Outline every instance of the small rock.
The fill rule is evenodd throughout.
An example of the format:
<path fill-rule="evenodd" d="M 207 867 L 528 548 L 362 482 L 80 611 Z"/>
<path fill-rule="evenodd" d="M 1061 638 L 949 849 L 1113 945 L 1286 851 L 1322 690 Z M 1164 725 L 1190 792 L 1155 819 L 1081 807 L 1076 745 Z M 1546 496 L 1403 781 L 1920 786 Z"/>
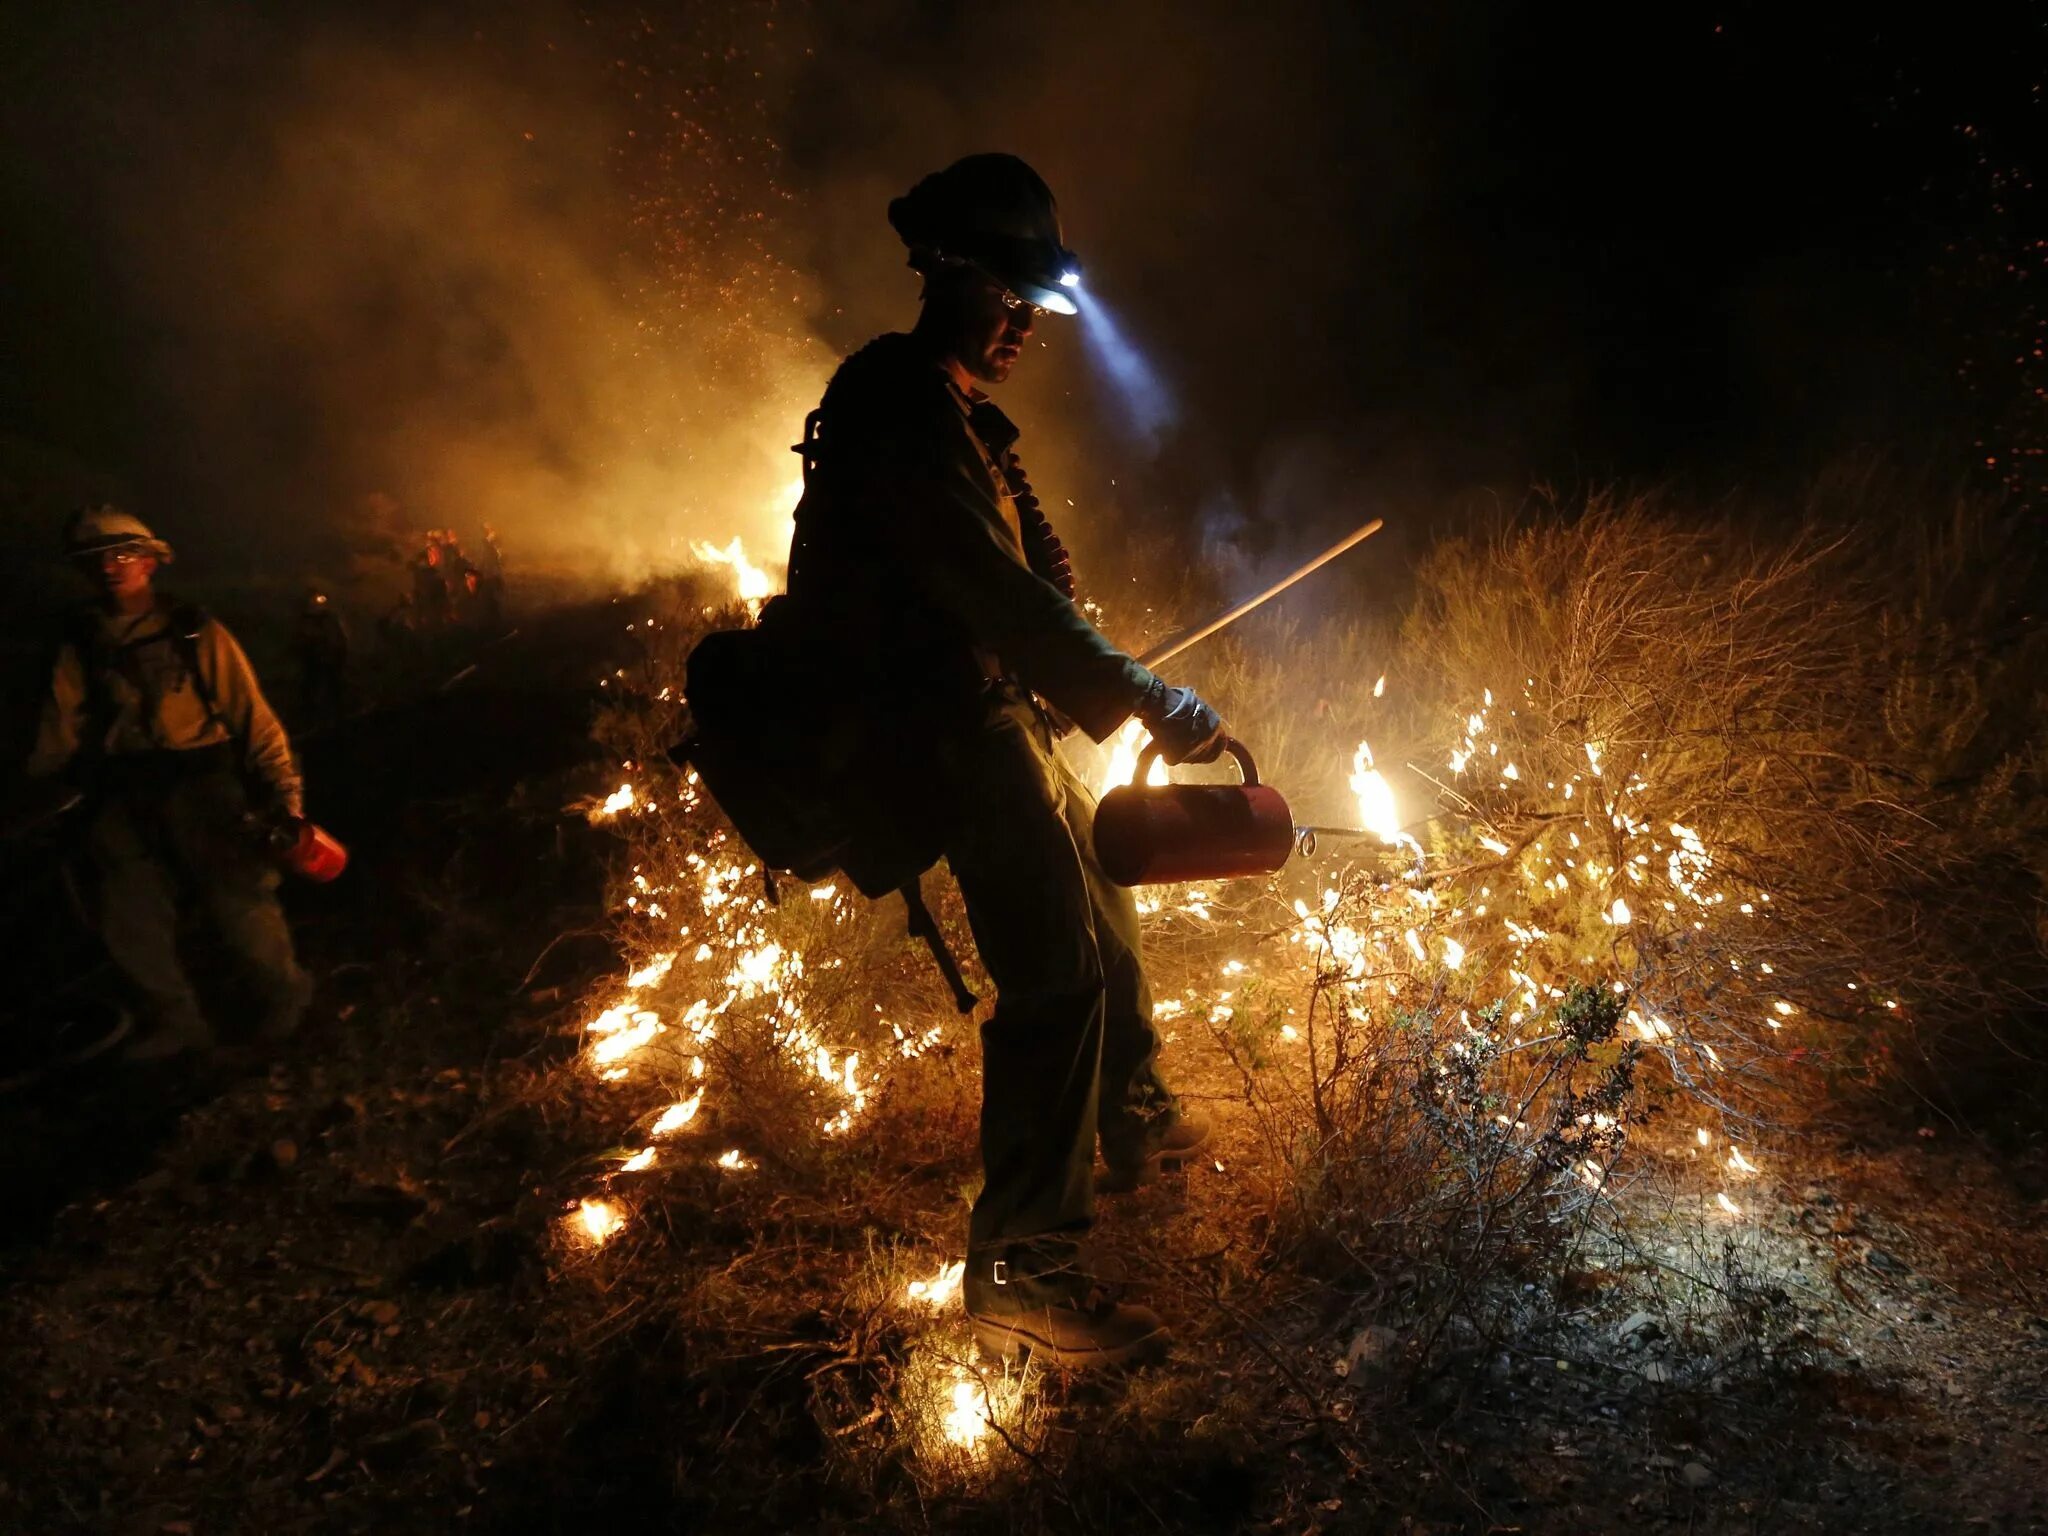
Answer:
<path fill-rule="evenodd" d="M 1384 1365 L 1398 1349 L 1401 1337 L 1397 1331 L 1383 1325 L 1370 1325 L 1356 1333 L 1347 1350 L 1341 1374 L 1348 1376 L 1361 1365 L 1369 1367 Z"/>
<path fill-rule="evenodd" d="M 1641 1372 L 1643 1380 L 1655 1384 L 1667 1384 L 1673 1380 L 1675 1373 L 1669 1364 L 1661 1360 L 1652 1359 L 1644 1363 Z"/>
<path fill-rule="evenodd" d="M 1630 1315 L 1617 1329 L 1617 1337 L 1626 1340 L 1640 1336 L 1645 1340 L 1661 1337 L 1664 1331 L 1660 1321 L 1656 1315 L 1644 1310 L 1638 1310 Z"/>
<path fill-rule="evenodd" d="M 1681 1468 L 1680 1477 L 1687 1487 L 1697 1490 L 1710 1486 L 1715 1480 L 1715 1475 L 1707 1466 L 1697 1461 L 1689 1461 Z"/>
<path fill-rule="evenodd" d="M 386 1327 L 396 1322 L 400 1315 L 400 1307 L 396 1302 L 386 1299 L 364 1302 L 359 1309 L 360 1315 L 378 1327 Z"/>
<path fill-rule="evenodd" d="M 1902 1260 L 1885 1250 L 1873 1247 L 1865 1256 L 1866 1264 L 1885 1273 L 1899 1275 L 1903 1275 L 1912 1273 L 1911 1267 Z"/>
<path fill-rule="evenodd" d="M 270 1150 L 272 1158 L 279 1169 L 293 1166 L 298 1159 L 298 1148 L 293 1140 L 281 1138 L 273 1142 Z"/>

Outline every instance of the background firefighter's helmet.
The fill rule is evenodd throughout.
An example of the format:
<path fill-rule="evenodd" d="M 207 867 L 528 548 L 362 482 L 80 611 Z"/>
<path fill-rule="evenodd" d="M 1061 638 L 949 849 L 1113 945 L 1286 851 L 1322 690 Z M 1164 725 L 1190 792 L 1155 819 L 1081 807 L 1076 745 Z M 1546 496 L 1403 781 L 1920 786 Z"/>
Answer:
<path fill-rule="evenodd" d="M 85 508 L 73 514 L 66 524 L 63 541 L 64 553 L 71 558 L 91 558 L 111 550 L 132 550 L 152 556 L 167 564 L 174 558 L 172 546 L 160 539 L 138 518 L 110 503 Z"/>
<path fill-rule="evenodd" d="M 925 178 L 888 206 L 889 221 L 910 249 L 912 266 L 923 273 L 949 262 L 964 262 L 979 268 L 1030 303 L 1063 315 L 1077 313 L 1073 292 L 1081 271 L 1078 257 L 1064 246 L 1056 202 L 1046 183 L 1023 160 L 1005 153 L 973 155 Z"/>

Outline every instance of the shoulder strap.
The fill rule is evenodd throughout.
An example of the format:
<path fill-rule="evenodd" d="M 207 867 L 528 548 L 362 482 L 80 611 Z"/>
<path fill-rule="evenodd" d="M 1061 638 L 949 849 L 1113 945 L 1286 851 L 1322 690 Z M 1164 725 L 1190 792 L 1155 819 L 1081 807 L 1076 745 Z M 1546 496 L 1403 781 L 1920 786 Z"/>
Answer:
<path fill-rule="evenodd" d="M 210 721 L 233 735 L 232 729 L 219 711 L 216 692 L 203 667 L 198 640 L 212 616 L 199 604 L 180 602 L 172 607 L 169 614 L 170 635 L 191 678 L 195 692 Z"/>
<path fill-rule="evenodd" d="M 977 1005 L 977 998 L 963 978 L 956 961 L 922 895 L 920 876 L 914 876 L 898 889 L 905 904 L 908 933 L 924 943 L 952 993 L 957 1011 L 963 1014 L 971 1013 Z"/>
<path fill-rule="evenodd" d="M 1006 414 L 990 400 L 982 399 L 972 403 L 968 418 L 970 425 L 994 458 L 1001 464 L 1010 455 L 1021 434 L 1020 430 Z"/>

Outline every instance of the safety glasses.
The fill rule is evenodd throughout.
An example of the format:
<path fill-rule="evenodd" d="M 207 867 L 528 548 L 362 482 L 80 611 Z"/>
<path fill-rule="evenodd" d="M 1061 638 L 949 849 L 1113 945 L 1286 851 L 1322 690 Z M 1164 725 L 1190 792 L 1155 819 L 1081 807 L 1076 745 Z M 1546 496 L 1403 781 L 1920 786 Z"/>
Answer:
<path fill-rule="evenodd" d="M 1007 288 L 1003 288 L 1000 295 L 1001 300 L 1007 312 L 1014 316 L 1031 318 L 1034 322 L 1053 312 L 1024 299 Z"/>
<path fill-rule="evenodd" d="M 996 292 L 1004 308 L 1010 315 L 1020 318 L 1027 316 L 1034 322 L 1054 312 L 1021 297 L 987 267 L 968 258 L 947 254 L 939 256 L 940 264 L 967 269 Z"/>

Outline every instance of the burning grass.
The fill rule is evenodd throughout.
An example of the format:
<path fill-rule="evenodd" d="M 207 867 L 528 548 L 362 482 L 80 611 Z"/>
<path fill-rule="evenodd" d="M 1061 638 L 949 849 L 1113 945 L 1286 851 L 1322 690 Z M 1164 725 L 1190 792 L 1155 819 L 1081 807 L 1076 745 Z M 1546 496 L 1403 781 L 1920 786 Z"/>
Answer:
<path fill-rule="evenodd" d="M 1817 515 L 1787 532 L 1709 531 L 1649 504 L 1599 503 L 1442 546 L 1423 563 L 1401 632 L 1333 618 L 1317 633 L 1263 621 L 1218 641 L 1192 670 L 1306 819 L 1351 826 L 1264 884 L 1143 892 L 1168 1067 L 1224 1119 L 1214 1169 L 1109 1246 L 1167 1307 L 1188 1359 L 1112 1405 L 1062 1383 L 986 1375 L 958 1327 L 956 1254 L 973 1174 L 974 1045 L 897 918 L 836 884 L 770 886 L 694 783 L 658 756 L 680 730 L 680 659 L 707 624 L 737 620 L 686 587 L 636 600 L 644 660 L 611 680 L 601 737 L 620 762 L 618 787 L 589 810 L 621 831 L 626 853 L 616 901 L 631 972 L 588 1009 L 580 1061 L 627 1148 L 565 1221 L 586 1253 L 678 1202 L 710 1205 L 763 1233 L 832 1220 L 868 1234 L 693 1294 L 728 1329 L 805 1300 L 824 1323 L 804 1408 L 840 1469 L 882 1497 L 902 1475 L 929 1500 L 1006 1479 L 1057 1505 L 1109 1451 L 1071 1441 L 1074 1427 L 1124 1424 L 1127 1452 L 1232 1458 L 1280 1424 L 1349 1457 L 1363 1445 L 1327 1378 L 1392 1373 L 1409 1382 L 1538 1330 L 1588 1273 L 1624 1293 L 1646 1190 L 1696 1236 L 1673 1253 L 1732 1252 L 1757 1179 L 1813 1104 L 1849 1083 L 1956 1087 L 1952 1062 L 2022 1061 L 2048 976 L 2039 912 L 2048 851 L 2041 801 L 2040 640 L 2020 619 L 2031 578 L 1983 514 L 1960 510 L 1908 562 Z M 1080 760 L 1104 786 L 1134 771 L 1134 740 Z M 1213 1368 L 1232 1385 L 1198 1414 L 1173 1406 Z M 972 953 L 949 886 L 934 905 L 960 952 Z M 1700 1269 L 1701 1295 L 1750 1294 Z"/>

